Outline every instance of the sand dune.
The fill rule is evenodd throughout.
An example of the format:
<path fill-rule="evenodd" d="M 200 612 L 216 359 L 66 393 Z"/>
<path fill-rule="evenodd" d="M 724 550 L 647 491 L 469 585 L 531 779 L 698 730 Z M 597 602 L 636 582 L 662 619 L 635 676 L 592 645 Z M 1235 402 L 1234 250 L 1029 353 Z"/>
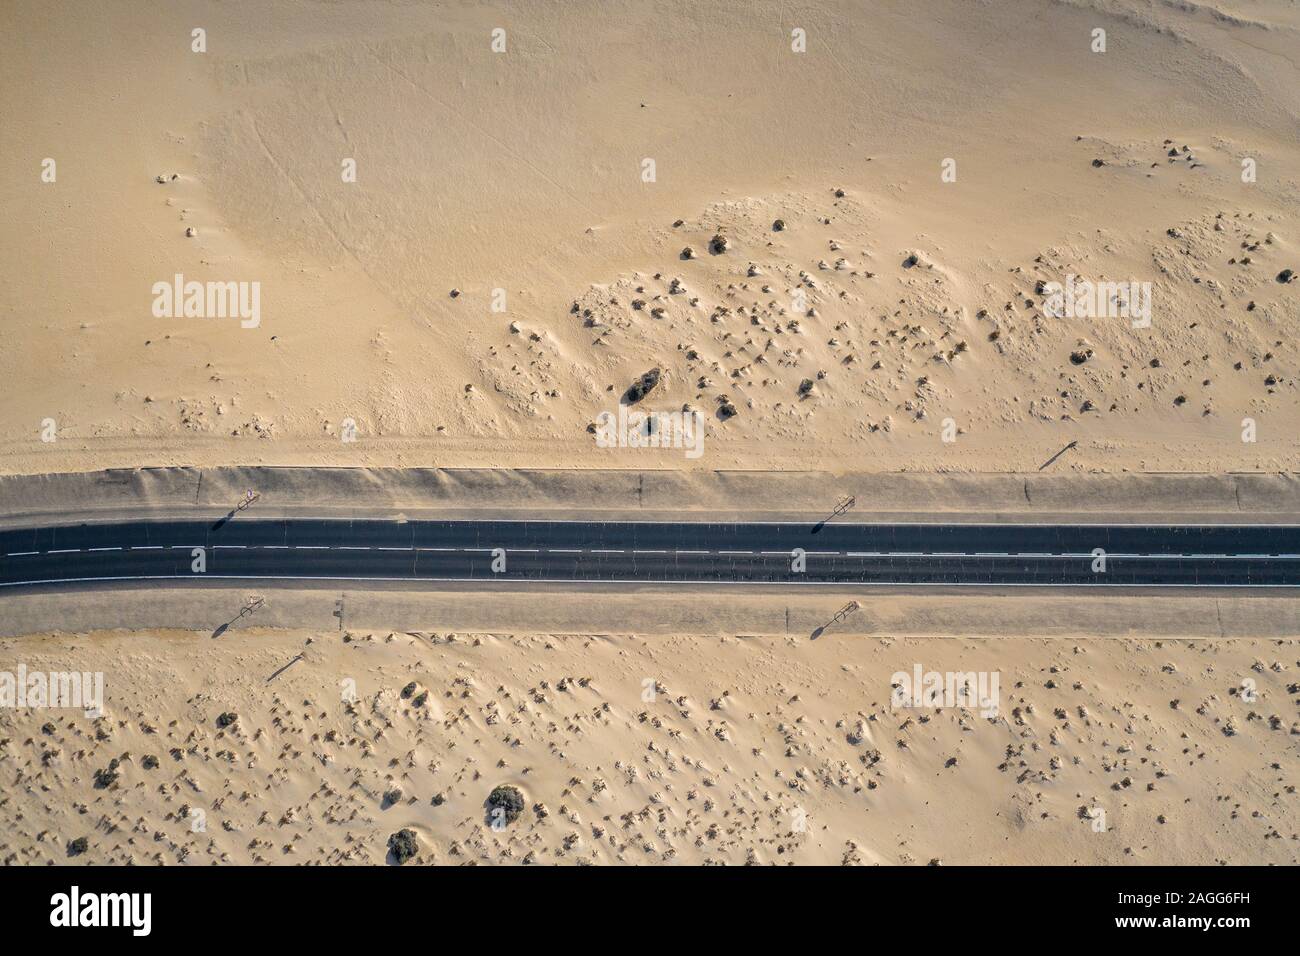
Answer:
<path fill-rule="evenodd" d="M 13 267 L 0 295 L 6 325 L 3 469 L 14 473 L 142 463 L 276 463 L 643 466 L 647 453 L 597 447 L 587 428 L 649 366 L 666 375 L 655 408 L 704 412 L 709 449 L 700 461 L 655 460 L 660 467 L 794 466 L 811 440 L 827 467 L 1029 470 L 1071 439 L 1080 443 L 1061 469 L 1275 470 L 1295 467 L 1297 326 L 1296 242 L 1296 17 L 1290 5 L 1025 1 L 1020 3 L 828 4 L 806 12 L 731 4 L 516 5 L 508 13 L 402 4 L 171 5 L 159 12 L 111 2 L 91 12 L 19 2 L 6 7 L 4 38 L 6 160 L 0 185 L 11 221 L 0 250 Z M 1151 284 L 1151 327 L 1137 330 L 1118 318 L 1051 318 L 1037 285 L 1068 277 Z M 260 282 L 261 321 L 154 317 L 150 287 L 179 273 L 194 282 Z M 190 52 L 193 27 L 206 29 L 207 53 Z M 57 160 L 57 182 L 40 181 L 42 158 Z M 714 233 L 730 239 L 725 255 L 706 254 Z M 1092 53 L 1092 29 L 1106 30 L 1106 52 Z M 492 29 L 505 29 L 505 53 L 492 52 Z M 792 30 L 804 30 L 807 52 L 792 51 Z M 1254 442 L 1242 442 L 1243 418 L 1255 421 Z"/>

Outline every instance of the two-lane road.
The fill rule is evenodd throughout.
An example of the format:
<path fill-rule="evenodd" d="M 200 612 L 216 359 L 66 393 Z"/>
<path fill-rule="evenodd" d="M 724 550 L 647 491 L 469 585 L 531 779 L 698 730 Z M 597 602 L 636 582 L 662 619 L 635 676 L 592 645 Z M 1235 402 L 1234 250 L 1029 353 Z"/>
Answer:
<path fill-rule="evenodd" d="M 0 587 L 105 581 L 216 579 L 572 582 L 910 585 L 1300 587 L 1300 525 L 833 524 L 742 522 L 488 521 L 265 519 L 246 513 L 222 520 L 148 520 L 0 530 Z"/>

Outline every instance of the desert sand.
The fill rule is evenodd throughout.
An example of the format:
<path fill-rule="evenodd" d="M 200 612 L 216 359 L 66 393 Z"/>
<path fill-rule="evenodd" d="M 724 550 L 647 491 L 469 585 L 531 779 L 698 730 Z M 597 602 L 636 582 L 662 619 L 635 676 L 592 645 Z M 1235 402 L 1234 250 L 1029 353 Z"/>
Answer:
<path fill-rule="evenodd" d="M 6 772 L 0 857 L 5 863 L 383 864 L 393 832 L 413 831 L 419 854 L 405 865 L 497 863 L 760 864 L 1295 864 L 1300 854 L 1296 767 L 1298 648 L 1296 640 L 929 640 L 828 636 L 818 641 L 755 637 L 271 631 L 248 628 L 212 635 L 178 632 L 31 637 L 0 640 L 4 660 L 20 652 L 30 670 L 103 670 L 107 705 L 98 721 L 76 711 L 0 711 L 0 760 Z M 999 671 L 998 713 L 988 718 L 975 708 L 894 708 L 891 681 L 919 664 L 926 671 Z M 486 799 L 498 785 L 516 786 L 526 802 L 519 817 L 494 829 Z"/>
<path fill-rule="evenodd" d="M 153 464 L 285 464 L 724 468 L 817 465 L 832 469 L 1031 470 L 1073 440 L 1054 469 L 1276 472 L 1297 466 L 1299 283 L 1278 278 L 1300 268 L 1297 223 L 1300 13 L 1288 2 L 1149 3 L 1138 0 L 890 1 L 868 4 L 515 3 L 504 9 L 401 3 L 54 4 L 14 1 L 0 12 L 3 237 L 0 470 L 20 474 Z M 598 447 L 587 427 L 649 368 L 663 373 L 647 407 L 698 410 L 707 422 L 705 455 Z M 1150 328 L 1117 317 L 1051 318 L 1040 288 L 1068 278 L 1150 284 Z M 155 317 L 153 287 L 184 281 L 260 283 L 257 327 L 233 318 Z"/>

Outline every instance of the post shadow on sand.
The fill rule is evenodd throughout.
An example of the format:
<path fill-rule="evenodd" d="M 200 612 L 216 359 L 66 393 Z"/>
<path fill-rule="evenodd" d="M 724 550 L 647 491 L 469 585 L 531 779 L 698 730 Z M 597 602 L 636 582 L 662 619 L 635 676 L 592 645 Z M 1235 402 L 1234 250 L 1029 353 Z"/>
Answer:
<path fill-rule="evenodd" d="M 281 674 L 286 671 L 297 662 L 304 659 L 304 655 L 300 652 L 269 676 L 266 681 L 268 683 L 272 681 Z"/>
<path fill-rule="evenodd" d="M 810 640 L 816 640 L 831 626 L 842 622 L 850 615 L 860 608 L 859 602 L 855 601 L 851 601 L 834 614 L 830 621 L 815 628 L 810 636 Z"/>
<path fill-rule="evenodd" d="M 817 523 L 812 529 L 812 534 L 818 534 L 825 526 L 828 522 L 852 509 L 856 505 L 856 500 L 854 496 L 844 496 L 829 515 Z"/>
<path fill-rule="evenodd" d="M 211 635 L 211 639 L 216 639 L 224 635 L 228 629 L 244 617 L 252 614 L 261 609 L 266 604 L 265 599 L 261 598 L 251 599 L 243 606 L 238 614 L 229 621 L 218 626 Z"/>
<path fill-rule="evenodd" d="M 1041 471 L 1048 467 L 1067 451 L 1077 446 L 1077 440 L 1072 440 L 1040 466 L 1038 470 Z"/>

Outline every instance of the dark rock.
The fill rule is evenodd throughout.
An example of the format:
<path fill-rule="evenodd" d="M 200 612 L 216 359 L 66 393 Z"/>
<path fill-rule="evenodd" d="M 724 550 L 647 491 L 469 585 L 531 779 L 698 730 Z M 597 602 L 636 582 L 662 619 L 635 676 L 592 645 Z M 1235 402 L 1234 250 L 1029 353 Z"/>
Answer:
<path fill-rule="evenodd" d="M 624 403 L 629 404 L 634 404 L 640 401 L 659 384 L 661 377 L 661 370 L 656 367 L 643 374 L 629 387 L 624 396 Z"/>

